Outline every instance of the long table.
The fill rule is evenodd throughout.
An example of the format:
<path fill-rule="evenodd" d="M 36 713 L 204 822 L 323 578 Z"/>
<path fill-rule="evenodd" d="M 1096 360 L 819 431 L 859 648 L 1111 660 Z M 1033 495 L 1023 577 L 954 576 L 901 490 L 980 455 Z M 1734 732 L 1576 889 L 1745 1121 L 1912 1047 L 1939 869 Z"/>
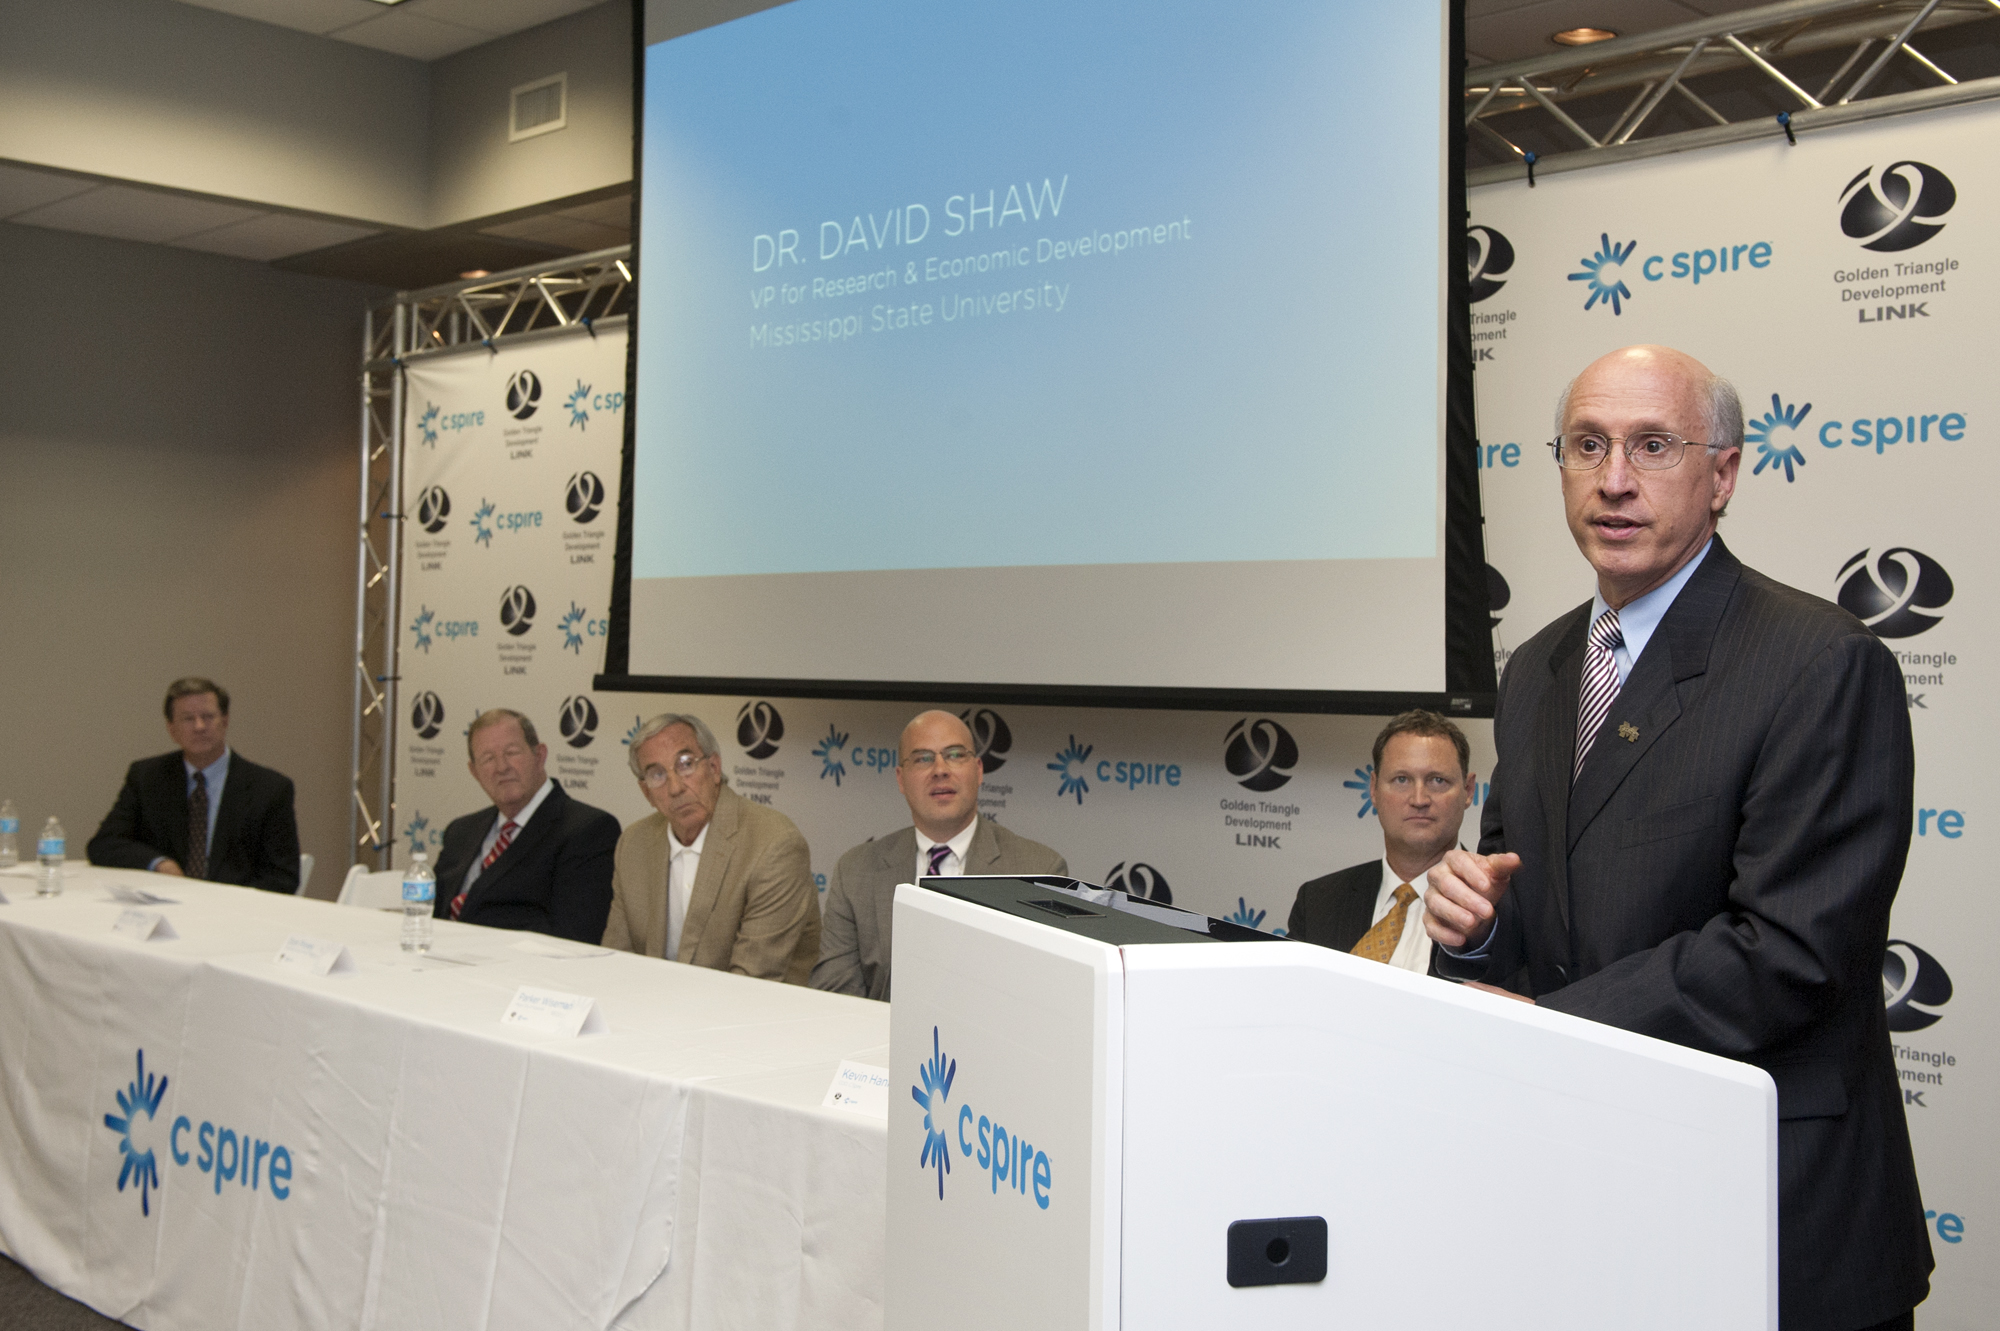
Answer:
<path fill-rule="evenodd" d="M 146 1331 L 267 1331 L 272 1328 L 550 1328 L 867 1327 L 881 1324 L 886 1170 L 883 1122 L 820 1104 L 841 1060 L 888 1064 L 888 1005 L 618 953 L 607 955 L 526 935 L 439 920 L 429 956 L 399 950 L 401 915 L 72 862 L 62 896 L 38 899 L 30 876 L 0 875 L 0 1137 L 0 1247 L 52 1287 Z M 502 1016 L 522 985 L 591 997 L 609 1031 L 570 1037 L 503 1025 Z M 324 977 L 281 967 L 274 958 L 294 934 L 344 946 L 343 966 Z M 157 911 L 178 937 L 140 939 L 113 931 L 125 910 Z M 116 883 L 172 899 L 142 908 L 113 898 Z"/>

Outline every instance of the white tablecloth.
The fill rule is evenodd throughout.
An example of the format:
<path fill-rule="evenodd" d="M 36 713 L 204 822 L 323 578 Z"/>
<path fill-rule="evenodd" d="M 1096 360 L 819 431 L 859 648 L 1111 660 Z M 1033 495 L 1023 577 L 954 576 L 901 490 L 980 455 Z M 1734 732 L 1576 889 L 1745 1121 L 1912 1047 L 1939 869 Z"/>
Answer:
<path fill-rule="evenodd" d="M 54 1288 L 148 1331 L 270 1331 L 274 1328 L 782 1328 L 879 1326 L 883 1280 L 885 1132 L 881 1121 L 819 1106 L 840 1059 L 887 1064 L 888 1006 L 622 954 L 552 959 L 517 950 L 525 935 L 440 921 L 430 958 L 399 951 L 400 916 L 243 889 L 71 863 L 64 895 L 38 900 L 31 877 L 0 875 L 0 1109 L 0 1247 Z M 610 1030 L 569 1040 L 503 1026 L 499 1018 L 521 984 L 593 996 Z M 179 937 L 140 942 L 115 934 L 114 881 L 176 899 L 158 909 Z M 274 954 L 293 933 L 343 942 L 356 969 L 319 978 L 279 968 Z"/>

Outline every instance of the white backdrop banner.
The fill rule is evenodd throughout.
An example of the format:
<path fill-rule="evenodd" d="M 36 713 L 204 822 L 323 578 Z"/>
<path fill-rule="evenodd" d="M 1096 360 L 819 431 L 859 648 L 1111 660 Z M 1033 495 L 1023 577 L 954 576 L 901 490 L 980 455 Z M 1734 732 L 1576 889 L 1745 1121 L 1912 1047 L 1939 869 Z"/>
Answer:
<path fill-rule="evenodd" d="M 2000 1173 L 1989 1141 L 1995 1098 L 1995 949 L 1964 928 L 1980 914 L 1985 882 L 1972 858 L 1997 793 L 1990 724 L 1978 718 L 1995 681 L 1995 602 L 1982 572 L 1992 539 L 1986 507 L 2000 464 L 1983 451 L 2000 410 L 2000 389 L 1990 368 L 2000 196 L 1999 114 L 1979 107 L 1910 117 L 1753 143 L 1472 191 L 1473 318 L 1486 524 L 1497 660 L 1592 592 L 1591 574 L 1568 535 L 1549 449 L 1556 398 L 1567 380 L 1596 356 L 1630 343 L 1666 343 L 1691 353 L 1738 385 L 1749 427 L 1738 489 L 1721 529 L 1734 552 L 1767 575 L 1840 603 L 1870 624 L 1904 663 L 1918 758 L 1913 841 L 1884 964 L 1884 989 L 1939 1270 L 1918 1322 L 1925 1327 L 1986 1327 L 2000 1287 L 1985 1251 L 2000 1204 Z"/>

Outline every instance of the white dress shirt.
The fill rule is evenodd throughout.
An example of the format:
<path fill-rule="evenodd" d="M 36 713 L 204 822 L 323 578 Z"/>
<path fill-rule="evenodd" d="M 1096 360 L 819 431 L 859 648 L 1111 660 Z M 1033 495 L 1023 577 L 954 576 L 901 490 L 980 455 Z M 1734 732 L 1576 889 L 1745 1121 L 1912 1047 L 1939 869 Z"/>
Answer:
<path fill-rule="evenodd" d="M 670 860 L 668 880 L 666 959 L 677 960 L 683 927 L 708 829 L 706 823 L 691 846 L 683 846 L 670 827 Z"/>
<path fill-rule="evenodd" d="M 496 816 L 461 884 L 459 892 L 466 893 L 482 873 L 485 860 L 498 840 L 502 828 L 510 820 L 503 816 Z M 526 805 L 512 817 L 517 827 L 517 838 L 546 799 L 554 786 L 553 778 L 545 778 L 544 783 Z"/>
<path fill-rule="evenodd" d="M 1395 890 L 1407 880 L 1418 896 L 1409 907 L 1399 940 L 1389 960 L 1390 965 L 1421 974 L 1427 974 L 1430 960 L 1431 941 L 1424 926 L 1424 896 L 1428 889 L 1428 873 L 1406 880 L 1399 876 L 1385 857 L 1382 862 L 1382 879 L 1370 926 L 1386 918 L 1393 907 Z"/>
<path fill-rule="evenodd" d="M 976 815 L 962 830 L 948 841 L 940 843 L 929 838 L 919 829 L 914 829 L 917 846 L 916 877 L 930 876 L 929 855 L 932 848 L 941 844 L 950 848 L 936 876 L 964 876 L 965 859 L 978 824 Z"/>

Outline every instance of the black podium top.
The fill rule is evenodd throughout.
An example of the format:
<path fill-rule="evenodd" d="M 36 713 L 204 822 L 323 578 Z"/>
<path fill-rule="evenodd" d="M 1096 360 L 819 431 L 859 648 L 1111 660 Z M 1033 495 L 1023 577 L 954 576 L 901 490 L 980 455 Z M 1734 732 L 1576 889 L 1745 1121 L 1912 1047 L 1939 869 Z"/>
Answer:
<path fill-rule="evenodd" d="M 1059 876 L 972 876 L 919 878 L 921 888 L 1112 945 L 1275 941 L 1274 936 L 1231 922 L 1130 896 L 1126 893 Z"/>

